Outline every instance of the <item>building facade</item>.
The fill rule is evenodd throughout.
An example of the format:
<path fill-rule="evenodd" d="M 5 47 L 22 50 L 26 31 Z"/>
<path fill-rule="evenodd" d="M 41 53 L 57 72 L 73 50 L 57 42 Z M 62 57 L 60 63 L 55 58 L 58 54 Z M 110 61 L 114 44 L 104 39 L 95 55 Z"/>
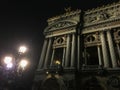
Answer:
<path fill-rule="evenodd" d="M 35 75 L 33 87 L 33 90 L 119 90 L 120 88 L 120 2 L 117 2 L 112 4 L 86 11 L 76 10 L 77 11 L 72 11 L 68 8 L 64 14 L 48 19 L 48 26 L 45 28 L 44 33 L 45 37 L 43 46 L 39 63 Z"/>

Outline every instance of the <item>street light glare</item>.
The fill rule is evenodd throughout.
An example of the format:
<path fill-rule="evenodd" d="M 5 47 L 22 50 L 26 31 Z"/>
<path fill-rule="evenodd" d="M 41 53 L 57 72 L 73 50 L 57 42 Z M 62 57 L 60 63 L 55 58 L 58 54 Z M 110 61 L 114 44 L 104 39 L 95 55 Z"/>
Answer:
<path fill-rule="evenodd" d="M 6 56 L 4 60 L 4 63 L 7 64 L 11 63 L 12 59 L 12 57 L 8 56 Z"/>
<path fill-rule="evenodd" d="M 13 67 L 13 63 L 8 63 L 7 66 L 7 68 L 12 68 Z"/>
<path fill-rule="evenodd" d="M 27 60 L 21 60 L 20 65 L 20 67 L 24 68 L 23 69 L 27 66 L 28 62 Z"/>
<path fill-rule="evenodd" d="M 21 46 L 19 49 L 19 52 L 22 53 L 26 52 L 27 48 L 25 46 Z"/>

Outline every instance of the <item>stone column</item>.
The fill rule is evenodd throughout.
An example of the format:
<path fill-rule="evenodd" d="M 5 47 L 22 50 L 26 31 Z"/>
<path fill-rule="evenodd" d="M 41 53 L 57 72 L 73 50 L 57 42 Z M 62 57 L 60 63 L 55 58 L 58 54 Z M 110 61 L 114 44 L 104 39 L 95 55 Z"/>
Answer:
<path fill-rule="evenodd" d="M 80 35 L 78 35 L 77 38 L 77 65 L 76 63 L 77 67 L 78 71 L 80 68 Z"/>
<path fill-rule="evenodd" d="M 107 45 L 105 40 L 105 36 L 103 32 L 101 32 L 100 36 L 101 38 L 102 50 L 104 62 L 104 67 L 109 67 L 110 66 L 109 63 L 109 59 L 107 50 L 107 46 L 105 45 Z"/>
<path fill-rule="evenodd" d="M 76 41 L 75 34 L 73 34 L 72 37 L 72 41 L 71 54 L 71 67 L 74 67 L 75 65 L 75 53 L 76 55 L 75 50 Z"/>
<path fill-rule="evenodd" d="M 55 49 L 53 49 L 52 54 L 50 66 L 54 65 L 53 64 L 54 59 Z"/>
<path fill-rule="evenodd" d="M 67 45 L 66 50 L 65 63 L 65 67 L 68 67 L 69 66 L 70 56 L 70 43 L 71 45 L 70 40 L 70 35 L 67 35 Z"/>
<path fill-rule="evenodd" d="M 100 67 L 102 64 L 101 53 L 100 46 L 98 45 L 97 47 L 98 51 L 98 55 L 99 63 Z"/>
<path fill-rule="evenodd" d="M 45 58 L 46 53 L 47 49 L 46 51 L 47 47 L 48 41 L 49 40 L 45 39 L 44 42 L 41 54 L 40 59 L 38 66 L 38 70 L 39 69 L 43 67 L 43 65 Z"/>
<path fill-rule="evenodd" d="M 50 37 L 49 40 L 47 51 L 45 59 L 44 68 L 47 68 L 48 59 L 49 59 L 51 47 L 52 45 L 52 39 Z"/>
<path fill-rule="evenodd" d="M 66 50 L 64 46 L 63 50 L 63 54 L 62 61 L 62 65 L 64 68 L 65 60 L 65 52 Z"/>
<path fill-rule="evenodd" d="M 117 47 L 119 58 L 120 60 L 120 48 L 118 42 L 117 45 L 116 43 Z"/>
<path fill-rule="evenodd" d="M 112 62 L 112 66 L 115 67 L 117 67 L 117 62 L 115 52 L 113 43 L 111 34 L 109 30 L 107 32 L 107 36 L 109 48 L 111 57 Z"/>

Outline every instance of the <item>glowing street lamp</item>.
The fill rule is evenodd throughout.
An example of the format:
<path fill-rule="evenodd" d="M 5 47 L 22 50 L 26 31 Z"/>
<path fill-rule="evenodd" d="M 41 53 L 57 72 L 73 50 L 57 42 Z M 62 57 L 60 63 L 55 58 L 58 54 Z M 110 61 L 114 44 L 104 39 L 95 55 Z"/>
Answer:
<path fill-rule="evenodd" d="M 28 61 L 24 59 L 22 60 L 21 60 L 19 64 L 22 69 L 24 70 L 25 66 L 26 67 L 28 63 Z"/>
<path fill-rule="evenodd" d="M 4 63 L 6 64 L 6 68 L 9 69 L 13 67 L 12 58 L 13 57 L 7 56 L 4 58 Z"/>
<path fill-rule="evenodd" d="M 7 64 L 8 64 L 12 62 L 12 57 L 8 56 L 7 55 L 4 59 L 4 63 Z"/>
<path fill-rule="evenodd" d="M 20 54 L 21 53 L 25 53 L 27 49 L 25 46 L 21 46 L 19 49 Z"/>
<path fill-rule="evenodd" d="M 8 68 L 8 69 L 13 67 L 13 63 L 8 63 L 6 67 Z"/>

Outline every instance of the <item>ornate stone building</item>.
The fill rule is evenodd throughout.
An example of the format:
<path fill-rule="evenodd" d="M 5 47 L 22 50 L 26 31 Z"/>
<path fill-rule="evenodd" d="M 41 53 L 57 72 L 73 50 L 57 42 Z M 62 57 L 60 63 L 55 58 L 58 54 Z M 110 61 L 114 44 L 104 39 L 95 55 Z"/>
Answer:
<path fill-rule="evenodd" d="M 120 2 L 117 2 L 112 4 L 86 11 L 77 10 L 75 11 L 70 11 L 70 9 L 66 10 L 68 11 L 62 15 L 61 15 L 48 19 L 48 25 L 45 29 L 44 32 L 45 38 L 38 67 L 36 71 L 34 81 L 33 90 L 119 90 L 120 88 L 120 34 Z"/>

